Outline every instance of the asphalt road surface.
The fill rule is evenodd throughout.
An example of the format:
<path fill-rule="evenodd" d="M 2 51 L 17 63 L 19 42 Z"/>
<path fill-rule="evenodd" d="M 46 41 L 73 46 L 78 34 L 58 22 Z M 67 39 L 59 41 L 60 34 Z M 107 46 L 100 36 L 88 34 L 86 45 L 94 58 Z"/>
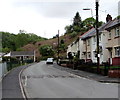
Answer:
<path fill-rule="evenodd" d="M 22 67 L 19 67 L 13 70 L 8 74 L 7 75 L 7 76 L 3 78 L 2 83 L 2 98 L 23 98 L 22 95 L 20 88 L 18 74 L 19 76 L 19 73 Z"/>
<path fill-rule="evenodd" d="M 102 83 L 92 80 L 86 79 L 82 77 L 74 75 L 62 70 L 58 69 L 52 66 L 55 66 L 55 64 L 51 65 L 47 65 L 44 60 L 41 62 L 36 64 L 29 67 L 23 71 L 22 76 L 22 80 L 26 94 L 28 98 L 118 98 L 118 84 L 112 83 L 110 84 Z"/>
<path fill-rule="evenodd" d="M 15 98 L 16 98 L 16 100 L 19 98 L 23 98 L 23 95 L 22 94 L 20 85 L 19 80 L 19 74 L 21 70 L 29 66 L 30 65 L 24 65 L 26 66 L 21 66 L 16 68 L 12 70 L 3 78 L 2 82 L 0 82 L 0 90 L 3 90 L 1 91 L 0 92 L 2 96 L 2 98 L 9 98 L 6 100 L 9 100 L 11 97 L 11 100 Z"/>

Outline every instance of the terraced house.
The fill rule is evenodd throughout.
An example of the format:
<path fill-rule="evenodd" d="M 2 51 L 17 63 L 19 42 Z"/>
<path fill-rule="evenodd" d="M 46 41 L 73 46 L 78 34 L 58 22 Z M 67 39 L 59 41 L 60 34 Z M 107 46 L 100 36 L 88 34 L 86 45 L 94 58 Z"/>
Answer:
<path fill-rule="evenodd" d="M 112 65 L 120 65 L 120 36 L 120 19 L 116 19 L 112 20 L 112 18 L 109 14 L 106 19 L 106 23 L 104 24 L 100 27 L 99 28 L 99 43 L 100 59 L 100 64 L 102 64 L 104 62 L 108 62 Z M 92 28 L 81 36 L 79 37 L 79 41 L 77 41 L 78 43 L 75 44 L 76 45 L 77 44 L 76 49 L 74 48 L 74 51 L 78 52 L 79 50 L 80 54 L 79 59 L 85 59 L 86 63 L 87 61 L 91 61 L 95 63 L 97 62 L 96 53 L 97 48 L 96 43 L 97 45 L 96 41 L 97 43 L 96 36 L 96 32 L 95 28 Z M 76 46 L 72 46 L 75 45 L 73 43 L 71 48 Z M 79 44 L 79 47 L 78 45 Z M 70 52 L 70 49 L 69 50 Z"/>
<path fill-rule="evenodd" d="M 107 40 L 107 46 L 106 47 L 108 51 L 108 55 L 109 61 L 111 65 L 120 65 L 120 18 L 115 18 L 117 19 L 112 20 L 110 24 L 106 27 L 107 32 L 108 30 L 107 37 L 108 37 Z"/>

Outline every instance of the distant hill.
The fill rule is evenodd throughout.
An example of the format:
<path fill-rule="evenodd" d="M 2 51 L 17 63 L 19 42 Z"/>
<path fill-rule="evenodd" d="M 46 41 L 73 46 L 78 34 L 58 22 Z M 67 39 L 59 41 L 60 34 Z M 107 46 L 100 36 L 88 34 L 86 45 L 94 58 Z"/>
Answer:
<path fill-rule="evenodd" d="M 23 51 L 24 50 L 30 51 L 35 50 L 37 59 L 40 59 L 41 55 L 39 51 L 39 48 L 44 45 L 49 45 L 53 47 L 53 49 L 57 51 L 58 42 L 58 38 L 56 36 L 56 38 L 45 40 L 36 42 L 35 44 L 31 43 L 28 44 L 22 47 Z M 65 50 L 60 52 L 60 56 L 66 57 L 66 54 L 67 46 L 77 39 L 79 35 L 80 34 L 77 35 L 73 38 L 69 37 L 71 36 L 67 34 L 64 35 L 59 37 L 59 42 L 62 40 L 64 40 L 65 48 Z M 56 53 L 55 55 L 57 55 Z"/>
<path fill-rule="evenodd" d="M 35 35 L 37 34 L 29 33 L 21 33 L 15 34 L 7 32 L 0 32 L 0 35 L 1 39 L 0 37 L 1 44 L 0 44 L 2 48 L 0 48 L 0 52 L 2 52 L 6 53 L 12 51 L 21 51 L 22 50 L 21 47 L 23 47 L 23 46 L 28 44 L 31 43 L 35 44 L 36 42 L 46 40 L 48 39 Z"/>

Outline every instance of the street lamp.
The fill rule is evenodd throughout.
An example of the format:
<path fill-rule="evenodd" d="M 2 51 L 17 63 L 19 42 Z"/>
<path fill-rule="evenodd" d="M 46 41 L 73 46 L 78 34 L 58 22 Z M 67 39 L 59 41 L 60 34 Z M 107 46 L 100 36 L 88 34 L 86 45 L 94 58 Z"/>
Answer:
<path fill-rule="evenodd" d="M 93 18 L 93 12 L 91 8 L 85 8 L 82 10 L 91 10 L 91 15 Z"/>
<path fill-rule="evenodd" d="M 97 73 L 101 72 L 100 71 L 99 64 L 100 63 L 99 58 L 100 57 L 99 50 L 99 33 L 98 26 L 99 28 L 98 21 L 98 10 L 99 4 L 99 0 L 96 0 L 95 4 L 96 2 L 96 32 L 97 42 L 96 47 L 97 45 Z M 91 14 L 93 18 L 93 13 L 91 8 L 85 8 L 82 10 L 91 10 Z"/>
<path fill-rule="evenodd" d="M 99 28 L 98 23 L 98 12 L 99 2 L 98 4 L 99 0 L 96 0 L 96 31 L 97 41 L 97 45 L 96 43 L 97 47 L 97 73 L 101 72 L 100 71 L 99 64 L 100 61 L 99 60 L 100 55 L 99 52 L 99 33 L 98 26 Z"/>

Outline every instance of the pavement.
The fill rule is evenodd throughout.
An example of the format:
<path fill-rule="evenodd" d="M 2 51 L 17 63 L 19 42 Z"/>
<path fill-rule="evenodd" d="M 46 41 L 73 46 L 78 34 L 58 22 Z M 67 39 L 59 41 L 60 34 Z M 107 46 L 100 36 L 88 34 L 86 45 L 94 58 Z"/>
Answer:
<path fill-rule="evenodd" d="M 118 83 L 119 85 L 120 81 L 120 78 L 111 78 L 107 76 L 105 76 L 98 74 L 88 72 L 79 70 L 74 70 L 70 68 L 65 67 L 57 65 L 56 63 L 54 67 L 58 68 L 59 69 L 64 70 L 68 72 L 79 76 L 93 80 L 100 82 L 107 83 Z"/>
<path fill-rule="evenodd" d="M 17 99 L 16 100 L 20 98 L 23 98 L 23 95 L 21 91 L 19 80 L 19 74 L 21 70 L 28 67 L 29 66 L 31 65 L 25 65 L 23 66 L 17 67 L 13 69 L 3 77 L 2 82 L 0 82 L 0 86 L 2 83 L 2 89 L 1 87 L 2 93 L 2 98 L 6 100 L 8 99 L 6 98 L 10 99 L 11 97 L 11 100 L 13 99 Z"/>
<path fill-rule="evenodd" d="M 23 98 L 22 95 L 20 87 L 19 82 L 18 76 L 21 69 L 25 67 L 26 66 L 21 66 L 17 68 L 16 68 L 11 71 L 9 71 L 11 72 L 7 74 L 2 80 L 2 98 Z"/>

